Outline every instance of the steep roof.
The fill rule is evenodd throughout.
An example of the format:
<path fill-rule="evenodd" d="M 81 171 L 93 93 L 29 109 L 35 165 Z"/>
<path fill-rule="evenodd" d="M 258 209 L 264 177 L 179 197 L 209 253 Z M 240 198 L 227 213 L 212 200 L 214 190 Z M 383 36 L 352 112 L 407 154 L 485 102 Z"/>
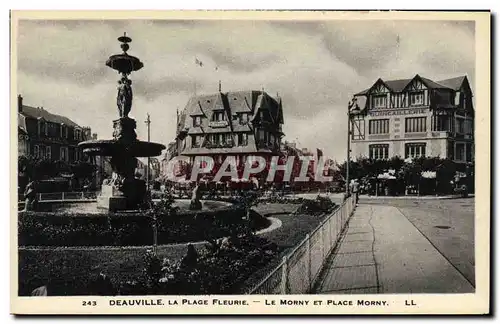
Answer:
<path fill-rule="evenodd" d="M 437 82 L 427 78 L 417 75 L 413 78 L 407 79 L 385 80 L 379 79 L 369 88 L 355 94 L 357 96 L 366 95 L 372 88 L 377 82 L 382 82 L 393 92 L 402 92 L 415 78 L 419 77 L 422 81 L 428 88 L 435 89 L 447 89 L 458 90 L 466 78 L 466 76 L 464 76 L 443 80 Z"/>
<path fill-rule="evenodd" d="M 37 108 L 29 106 L 23 105 L 22 112 L 18 113 L 24 116 L 39 119 L 37 118 L 42 118 L 48 122 L 60 124 L 64 124 L 72 127 L 76 127 L 83 128 L 68 118 L 67 117 L 51 113 L 43 108 Z"/>
<path fill-rule="evenodd" d="M 232 120 L 231 116 L 243 112 L 254 114 L 261 108 L 268 110 L 272 118 L 282 123 L 283 117 L 282 106 L 277 100 L 267 94 L 266 92 L 253 90 L 246 90 L 223 93 L 219 92 L 211 94 L 198 95 L 190 98 L 184 109 L 180 115 L 178 128 L 179 130 L 191 128 L 189 116 L 203 115 L 211 120 L 214 110 L 224 110 L 227 114 L 228 120 Z"/>
<path fill-rule="evenodd" d="M 428 78 L 420 77 L 424 83 L 425 83 L 428 88 L 441 89 L 447 89 L 450 87 L 447 87 L 447 86 L 429 79 Z"/>
<path fill-rule="evenodd" d="M 437 82 L 445 86 L 454 90 L 459 90 L 463 83 L 466 79 L 466 76 L 459 76 L 461 77 L 457 77 L 443 80 Z"/>
<path fill-rule="evenodd" d="M 394 92 L 400 92 L 414 79 L 398 79 L 396 80 L 392 80 L 384 81 L 384 82 L 389 88 L 391 90 Z"/>

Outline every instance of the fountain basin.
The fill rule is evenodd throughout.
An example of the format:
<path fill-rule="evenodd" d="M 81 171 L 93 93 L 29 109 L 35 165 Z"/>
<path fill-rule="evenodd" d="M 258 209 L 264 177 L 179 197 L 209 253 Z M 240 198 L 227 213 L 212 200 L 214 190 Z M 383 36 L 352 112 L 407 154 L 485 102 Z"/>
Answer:
<path fill-rule="evenodd" d="M 136 57 L 123 53 L 125 54 L 121 54 L 113 55 L 107 60 L 106 65 L 109 67 L 122 73 L 128 74 L 133 71 L 137 71 L 143 67 L 143 63 Z"/>
<path fill-rule="evenodd" d="M 87 202 L 63 203 L 45 203 L 46 206 L 40 206 L 43 211 L 59 213 L 82 214 L 105 216 L 106 214 L 101 210 L 97 208 L 97 202 L 93 201 Z M 211 200 L 201 200 L 202 204 L 202 208 L 199 212 L 204 212 L 222 210 L 231 208 L 234 204 L 226 202 Z M 172 206 L 179 208 L 179 214 L 191 214 L 196 212 L 189 210 L 190 200 L 188 199 L 176 199 Z M 132 210 L 127 212 L 130 213 L 137 213 L 137 210 Z M 128 213 L 122 211 L 121 213 Z"/>
<path fill-rule="evenodd" d="M 90 140 L 78 144 L 78 146 L 82 148 L 84 153 L 91 155 L 104 156 L 119 156 L 126 152 L 128 156 L 139 157 L 144 157 L 159 156 L 166 147 L 162 144 L 142 141 L 134 141 L 130 143 L 125 143 L 115 140 Z"/>

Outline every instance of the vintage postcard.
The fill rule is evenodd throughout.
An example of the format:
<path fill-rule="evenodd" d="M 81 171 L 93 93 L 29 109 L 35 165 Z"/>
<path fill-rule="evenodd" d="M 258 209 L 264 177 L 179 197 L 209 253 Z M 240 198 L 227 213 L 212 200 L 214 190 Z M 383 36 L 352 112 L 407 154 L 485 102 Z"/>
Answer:
<path fill-rule="evenodd" d="M 12 11 L 11 16 L 11 313 L 20 314 L 488 314 L 490 308 L 490 12 L 150 11 Z"/>

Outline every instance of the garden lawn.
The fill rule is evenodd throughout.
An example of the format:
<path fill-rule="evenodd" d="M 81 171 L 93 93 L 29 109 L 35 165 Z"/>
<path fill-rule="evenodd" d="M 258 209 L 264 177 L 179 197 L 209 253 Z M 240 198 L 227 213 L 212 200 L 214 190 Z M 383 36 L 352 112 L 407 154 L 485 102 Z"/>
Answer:
<path fill-rule="evenodd" d="M 49 277 L 54 281 L 49 287 L 49 295 L 51 288 L 59 292 L 64 292 L 69 295 L 76 295 L 84 291 L 90 281 L 101 272 L 109 276 L 114 283 L 133 279 L 142 274 L 144 252 L 152 247 L 141 247 L 139 248 L 117 248 L 105 249 L 101 248 L 71 249 L 53 249 L 39 250 L 19 249 L 19 260 L 18 264 L 19 274 L 19 295 L 30 295 L 32 290 L 47 283 Z M 167 258 L 173 260 L 179 260 L 184 256 L 187 250 L 186 245 L 171 245 L 157 248 L 160 258 Z"/>
<path fill-rule="evenodd" d="M 282 261 L 282 258 L 301 242 L 305 239 L 306 235 L 313 231 L 328 214 L 317 216 L 303 213 L 297 214 L 291 214 L 301 205 L 297 204 L 277 204 L 271 204 L 259 205 L 254 209 L 265 216 L 273 217 L 278 219 L 282 222 L 282 226 L 270 232 L 265 233 L 259 236 L 266 238 L 279 246 L 281 252 L 276 258 L 260 270 L 255 273 L 241 285 L 240 289 L 242 293 L 247 292 L 256 285 L 273 269 Z"/>
<path fill-rule="evenodd" d="M 146 247 L 104 248 L 50 248 L 34 250 L 27 248 L 19 248 L 19 295 L 25 296 L 30 295 L 32 290 L 47 283 L 50 277 L 53 281 L 48 288 L 51 295 L 51 286 L 53 292 L 59 294 L 78 295 L 87 290 L 89 282 L 101 272 L 109 276 L 113 283 L 136 279 L 141 275 L 144 267 L 143 258 L 147 249 L 152 249 L 151 245 Z M 317 216 L 304 214 L 290 214 L 298 208 L 300 204 L 261 204 L 253 208 L 263 216 L 281 219 L 282 226 L 275 230 L 261 235 L 279 246 L 281 252 L 279 256 L 249 278 L 242 286 L 243 291 L 260 281 L 265 274 L 280 262 L 282 257 L 303 240 L 305 236 L 316 228 L 326 215 Z M 160 259 L 167 258 L 173 261 L 180 260 L 185 254 L 187 249 L 185 244 L 158 247 L 158 252 Z M 204 244 L 196 244 L 196 249 L 201 249 Z"/>
<path fill-rule="evenodd" d="M 303 240 L 307 234 L 312 232 L 326 216 L 325 214 L 320 216 L 310 215 L 302 213 L 298 214 L 292 214 L 299 206 L 299 204 L 284 204 L 272 203 L 274 204 L 259 205 L 254 209 L 264 216 L 276 218 L 282 222 L 282 226 L 270 232 L 265 233 L 260 236 L 268 239 L 283 249 L 293 248 Z"/>

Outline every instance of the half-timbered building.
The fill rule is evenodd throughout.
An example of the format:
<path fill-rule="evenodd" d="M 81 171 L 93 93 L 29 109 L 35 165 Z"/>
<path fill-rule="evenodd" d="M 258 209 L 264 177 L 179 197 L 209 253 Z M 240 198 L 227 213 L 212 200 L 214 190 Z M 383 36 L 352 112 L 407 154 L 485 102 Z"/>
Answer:
<path fill-rule="evenodd" d="M 376 159 L 386 159 L 396 156 L 404 158 L 413 158 L 422 156 L 433 157 L 449 158 L 457 162 L 472 162 L 474 158 L 474 112 L 471 87 L 466 76 L 443 80 L 435 81 L 417 75 L 411 79 L 389 80 L 378 79 L 370 88 L 356 94 L 355 98 L 364 98 L 362 106 L 356 105 L 350 110 L 352 153 L 353 157 L 365 156 Z"/>
<path fill-rule="evenodd" d="M 234 156 L 238 165 L 246 163 L 255 156 L 261 156 L 267 159 L 280 152 L 280 145 L 282 136 L 283 112 L 281 97 L 274 98 L 265 92 L 250 90 L 224 93 L 220 91 L 214 94 L 198 95 L 191 98 L 184 109 L 177 117 L 176 151 L 178 155 L 189 157 L 192 164 L 196 156 L 209 156 L 213 158 L 216 164 L 220 164 L 228 156 Z"/>

